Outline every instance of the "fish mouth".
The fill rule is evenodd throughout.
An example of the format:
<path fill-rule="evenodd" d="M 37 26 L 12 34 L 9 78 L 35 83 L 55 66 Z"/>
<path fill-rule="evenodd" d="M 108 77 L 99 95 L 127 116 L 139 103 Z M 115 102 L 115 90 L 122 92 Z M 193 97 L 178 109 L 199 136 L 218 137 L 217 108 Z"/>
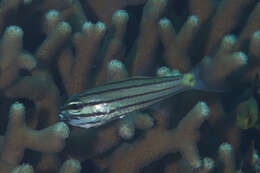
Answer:
<path fill-rule="evenodd" d="M 61 111 L 63 112 L 60 112 L 58 116 L 60 120 L 66 122 L 70 120 L 69 117 L 68 117 L 66 112 L 65 111 Z"/>

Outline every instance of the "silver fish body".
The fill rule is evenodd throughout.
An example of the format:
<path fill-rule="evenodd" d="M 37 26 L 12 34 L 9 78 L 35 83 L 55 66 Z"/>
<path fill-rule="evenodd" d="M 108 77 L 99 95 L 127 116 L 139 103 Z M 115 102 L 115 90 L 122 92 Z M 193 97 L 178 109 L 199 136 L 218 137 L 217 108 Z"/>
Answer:
<path fill-rule="evenodd" d="M 59 116 L 61 120 L 66 122 L 73 126 L 87 128 L 99 126 L 113 120 L 124 117 L 128 113 L 138 110 L 143 109 L 151 105 L 184 91 L 192 88 L 195 84 L 195 79 L 192 74 L 188 73 L 188 74 L 166 77 L 134 77 L 118 81 L 112 82 L 107 83 L 88 90 L 84 92 L 77 94 L 73 95 L 61 109 Z"/>

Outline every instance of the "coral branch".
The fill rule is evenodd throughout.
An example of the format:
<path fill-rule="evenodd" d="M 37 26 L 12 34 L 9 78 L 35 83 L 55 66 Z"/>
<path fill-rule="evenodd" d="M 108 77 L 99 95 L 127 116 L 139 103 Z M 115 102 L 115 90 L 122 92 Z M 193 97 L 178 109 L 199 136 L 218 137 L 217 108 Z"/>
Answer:
<path fill-rule="evenodd" d="M 9 121 L 6 134 L 3 143 L 1 150 L 0 159 L 1 164 L 0 170 L 6 170 L 15 167 L 19 163 L 23 156 L 24 150 L 27 148 L 34 150 L 45 152 L 57 152 L 61 150 L 64 146 L 64 140 L 69 136 L 69 130 L 67 126 L 63 123 L 58 123 L 45 129 L 37 131 L 27 127 L 24 121 L 25 110 L 24 106 L 20 103 L 14 103 L 10 109 L 9 117 Z"/>
<path fill-rule="evenodd" d="M 209 109 L 205 103 L 200 102 L 182 119 L 177 129 L 166 131 L 158 126 L 148 131 L 145 136 L 143 140 L 136 142 L 130 145 L 123 145 L 109 158 L 110 168 L 112 172 L 121 172 L 130 173 L 136 172 L 148 164 L 162 157 L 168 153 L 172 153 L 180 150 L 186 160 L 187 159 L 193 168 L 197 168 L 201 166 L 200 158 L 199 158 L 196 146 L 196 142 L 198 141 L 198 134 L 197 129 L 204 120 L 208 117 L 209 113 Z M 164 116 L 162 115 L 155 115 L 158 116 Z M 116 163 L 118 164 L 111 164 Z"/>

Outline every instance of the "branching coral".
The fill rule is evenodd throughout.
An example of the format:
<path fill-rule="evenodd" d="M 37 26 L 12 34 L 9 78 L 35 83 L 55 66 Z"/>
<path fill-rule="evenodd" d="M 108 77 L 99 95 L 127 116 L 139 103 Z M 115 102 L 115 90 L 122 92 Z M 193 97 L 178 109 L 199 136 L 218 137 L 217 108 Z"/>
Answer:
<path fill-rule="evenodd" d="M 2 137 L 0 139 L 0 172 L 41 172 L 45 173 L 58 172 L 80 172 L 79 159 L 84 169 L 86 161 L 91 161 L 91 166 L 95 165 L 99 168 L 89 172 L 181 172 L 186 173 L 194 171 L 201 172 L 234 172 L 240 169 L 246 173 L 245 165 L 250 165 L 255 172 L 257 162 L 250 147 L 247 155 L 243 153 L 240 146 L 241 138 L 241 130 L 235 125 L 236 117 L 233 117 L 234 111 L 239 102 L 238 95 L 248 87 L 259 71 L 259 29 L 260 5 L 256 0 L 241 1 L 233 0 L 214 1 L 210 0 L 189 0 L 187 6 L 181 2 L 162 0 L 139 0 L 107 1 L 31 0 L 2 0 L 0 8 L 0 109 L 2 113 L 0 124 Z M 212 94 L 200 91 L 186 92 L 162 103 L 150 111 L 144 110 L 128 115 L 125 119 L 112 122 L 98 128 L 84 129 L 70 127 L 70 136 L 68 126 L 58 120 L 59 108 L 67 98 L 76 93 L 106 82 L 121 79 L 135 75 L 155 75 L 161 76 L 176 75 L 186 72 L 193 72 L 198 79 L 196 89 L 219 91 Z M 129 9 L 122 9 L 130 5 L 144 4 L 142 15 L 136 15 Z M 27 148 L 36 159 L 28 158 L 24 153 Z M 137 24 L 139 24 L 139 33 L 135 33 Z M 133 17 L 138 20 L 132 27 Z M 32 167 L 27 164 L 23 165 L 26 159 Z M 222 100 L 222 94 L 229 98 Z M 244 109 L 234 114 L 244 113 Z M 224 163 L 222 168 L 218 162 Z M 159 171 L 157 167 L 165 167 Z M 257 97 L 254 103 L 258 104 Z M 218 92 L 224 90 L 229 92 Z"/>
<path fill-rule="evenodd" d="M 24 120 L 25 110 L 24 106 L 20 103 L 14 103 L 10 109 L 9 117 L 9 121 L 7 129 L 6 136 L 2 139 L 1 144 L 1 164 L 0 168 L 1 172 L 9 172 L 13 168 L 19 163 L 23 156 L 24 150 L 27 148 L 38 151 L 51 153 L 60 151 L 64 146 L 65 140 L 69 135 L 69 130 L 67 126 L 63 123 L 58 123 L 45 129 L 38 131 L 32 129 L 26 126 Z"/>
<path fill-rule="evenodd" d="M 183 154 L 184 158 L 188 160 L 192 167 L 197 168 L 201 166 L 200 160 L 199 156 L 197 152 L 196 144 L 199 135 L 196 131 L 200 125 L 209 115 L 209 109 L 204 102 L 200 102 L 189 112 L 185 118 L 183 118 L 176 129 L 165 131 L 165 124 L 167 120 L 167 115 L 161 114 L 161 112 L 157 112 L 156 118 L 158 123 L 157 127 L 154 128 L 148 131 L 143 140 L 138 141 L 128 146 L 123 144 L 109 159 L 108 157 L 109 166 L 112 172 L 137 172 L 143 166 L 147 165 L 151 162 L 162 157 L 166 154 L 177 151 L 179 151 Z M 150 145 L 151 143 L 155 143 L 155 145 Z M 116 164 L 110 164 L 112 163 L 118 163 Z"/>

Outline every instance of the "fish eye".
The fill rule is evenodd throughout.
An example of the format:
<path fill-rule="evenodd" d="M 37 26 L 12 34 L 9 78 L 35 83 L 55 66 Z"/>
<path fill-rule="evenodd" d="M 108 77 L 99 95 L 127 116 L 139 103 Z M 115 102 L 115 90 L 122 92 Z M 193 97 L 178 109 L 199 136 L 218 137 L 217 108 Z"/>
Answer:
<path fill-rule="evenodd" d="M 79 104 L 72 103 L 72 104 L 67 105 L 66 109 L 72 110 L 76 110 L 79 109 Z"/>

